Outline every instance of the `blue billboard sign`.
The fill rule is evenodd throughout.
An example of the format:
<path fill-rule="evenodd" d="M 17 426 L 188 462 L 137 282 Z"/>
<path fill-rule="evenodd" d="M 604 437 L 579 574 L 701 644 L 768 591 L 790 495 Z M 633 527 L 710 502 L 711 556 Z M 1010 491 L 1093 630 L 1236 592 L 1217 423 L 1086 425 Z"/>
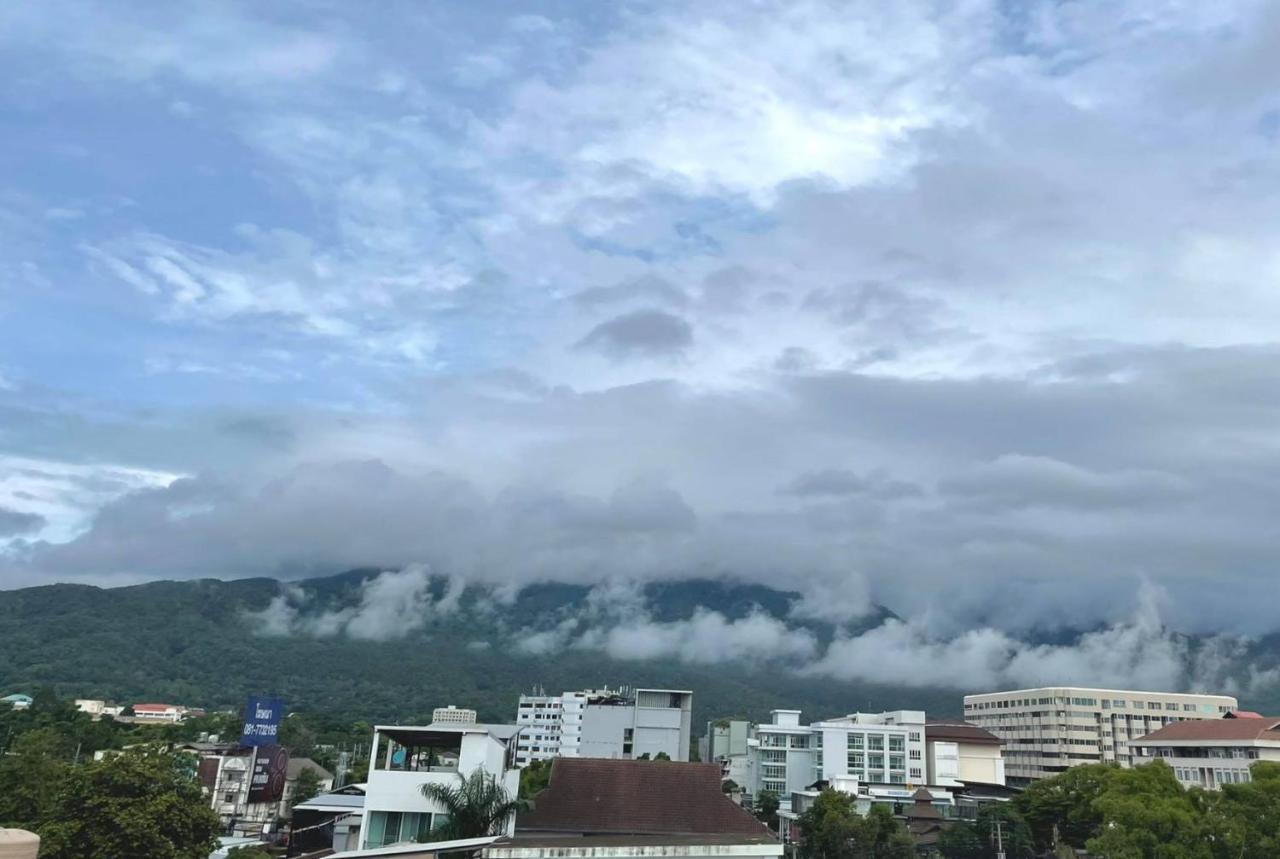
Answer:
<path fill-rule="evenodd" d="M 284 708 L 283 703 L 280 699 L 254 696 L 249 698 L 244 714 L 241 744 L 254 747 L 274 744 L 278 743 L 279 728 Z"/>

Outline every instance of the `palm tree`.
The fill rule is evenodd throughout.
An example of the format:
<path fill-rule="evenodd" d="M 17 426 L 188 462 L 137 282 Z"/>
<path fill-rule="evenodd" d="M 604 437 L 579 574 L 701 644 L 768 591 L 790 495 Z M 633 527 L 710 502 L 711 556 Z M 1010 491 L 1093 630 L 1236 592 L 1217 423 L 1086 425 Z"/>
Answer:
<path fill-rule="evenodd" d="M 432 840 L 448 840 L 480 837 L 501 834 L 512 815 L 530 806 L 527 801 L 512 797 L 493 775 L 480 768 L 458 784 L 429 783 L 422 785 L 421 792 L 424 797 L 440 804 L 448 816 L 447 821 L 431 833 Z"/>

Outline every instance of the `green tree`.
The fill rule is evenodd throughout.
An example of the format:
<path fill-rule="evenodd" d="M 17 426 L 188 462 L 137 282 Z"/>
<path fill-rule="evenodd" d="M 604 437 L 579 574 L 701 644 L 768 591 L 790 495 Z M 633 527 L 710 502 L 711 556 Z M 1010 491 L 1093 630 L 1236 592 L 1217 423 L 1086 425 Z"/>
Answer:
<path fill-rule="evenodd" d="M 740 787 L 733 779 L 725 779 L 721 784 L 722 793 L 731 794 L 739 791 Z"/>
<path fill-rule="evenodd" d="M 990 852 L 989 846 L 979 834 L 976 825 L 967 821 L 958 821 L 941 831 L 938 841 L 938 848 L 944 859 L 988 859 Z"/>
<path fill-rule="evenodd" d="M 519 798 L 530 801 L 549 785 L 552 765 L 552 760 L 538 760 L 532 762 L 521 770 L 519 789 Z"/>
<path fill-rule="evenodd" d="M 889 808 L 882 804 L 873 805 L 865 818 L 857 814 L 854 797 L 842 792 L 828 789 L 821 792 L 811 807 L 800 815 L 798 823 L 801 834 L 800 853 L 807 859 L 911 859 L 915 854 L 913 842 L 903 826 L 893 816 Z"/>
<path fill-rule="evenodd" d="M 488 836 L 502 833 L 508 821 L 520 810 L 529 805 L 525 800 L 511 797 L 495 776 L 489 774 L 483 769 L 479 769 L 457 784 L 428 783 L 421 787 L 421 795 L 442 805 L 448 821 L 435 829 L 432 835 L 433 840 L 461 839 Z"/>
<path fill-rule="evenodd" d="M 768 790 L 762 790 L 756 795 L 754 805 L 754 813 L 757 818 L 772 830 L 777 831 L 779 824 L 778 812 L 779 808 L 779 797 L 775 792 Z"/>
<path fill-rule="evenodd" d="M 670 755 L 665 752 L 661 751 L 654 756 L 653 760 L 658 761 L 671 761 Z"/>
<path fill-rule="evenodd" d="M 1075 766 L 1056 776 L 1035 782 L 1012 802 L 1029 827 L 1037 849 L 1046 850 L 1056 847 L 1055 839 L 1073 847 L 1083 849 L 1087 841 L 1098 833 L 1102 815 L 1094 808 L 1094 802 L 1103 792 L 1112 776 L 1120 771 L 1114 764 Z"/>
<path fill-rule="evenodd" d="M 1215 829 L 1213 836 L 1231 859 L 1269 859 L 1280 855 L 1280 763 L 1260 761 L 1250 767 L 1250 783 L 1224 785 L 1218 795 L 1194 792 L 1192 797 L 1206 804 L 1206 813 Z"/>
<path fill-rule="evenodd" d="M 5 826 L 32 829 L 50 813 L 61 783 L 69 767 L 65 757 L 66 741 L 53 730 L 45 728 L 28 731 L 20 735 L 12 744 L 8 753 L 0 756 L 0 826 Z"/>
<path fill-rule="evenodd" d="M 855 831 L 855 844 L 853 856 L 859 859 L 911 859 L 915 854 L 914 843 L 902 824 L 894 818 L 889 808 L 883 804 L 874 804 L 865 817 L 860 819 Z"/>
<path fill-rule="evenodd" d="M 226 859 L 273 859 L 272 855 L 265 850 L 259 847 L 251 845 L 232 848 L 227 854 Z"/>
<path fill-rule="evenodd" d="M 1172 770 L 1160 759 L 1149 764 L 1113 773 L 1093 805 L 1101 818 L 1098 834 L 1085 843 L 1089 851 L 1106 859 L 1215 859 L 1215 840 L 1211 838 L 1213 826 L 1204 813 L 1204 805 L 1197 802 L 1177 781 Z"/>
<path fill-rule="evenodd" d="M 184 774 L 183 763 L 175 756 L 157 749 L 131 750 L 64 771 L 54 800 L 43 812 L 34 829 L 42 838 L 41 859 L 81 859 L 85 857 L 127 856 L 131 859 L 206 859 L 215 847 L 219 820 L 203 797 L 198 783 Z"/>
<path fill-rule="evenodd" d="M 299 773 L 296 779 L 290 801 L 291 810 L 297 805 L 318 795 L 320 791 L 322 780 L 318 772 L 310 767 L 305 767 Z"/>

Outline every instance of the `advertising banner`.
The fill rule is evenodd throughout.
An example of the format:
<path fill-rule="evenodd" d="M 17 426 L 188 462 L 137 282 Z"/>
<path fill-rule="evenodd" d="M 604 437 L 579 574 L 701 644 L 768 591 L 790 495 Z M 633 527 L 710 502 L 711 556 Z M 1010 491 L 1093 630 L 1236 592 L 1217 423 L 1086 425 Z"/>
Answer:
<path fill-rule="evenodd" d="M 278 745 L 264 745 L 257 748 L 252 771 L 248 799 L 249 803 L 258 803 L 277 802 L 282 798 L 287 777 L 288 753 L 284 748 Z"/>
<path fill-rule="evenodd" d="M 284 708 L 281 699 L 254 696 L 249 699 L 244 715 L 241 744 L 247 746 L 264 746 L 278 743 L 279 728 Z"/>

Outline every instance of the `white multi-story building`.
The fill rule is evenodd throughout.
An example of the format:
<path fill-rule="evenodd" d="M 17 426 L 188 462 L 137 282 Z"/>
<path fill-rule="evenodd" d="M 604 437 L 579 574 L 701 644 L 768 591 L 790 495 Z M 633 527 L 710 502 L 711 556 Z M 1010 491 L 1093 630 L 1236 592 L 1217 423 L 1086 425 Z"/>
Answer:
<path fill-rule="evenodd" d="M 1058 774 L 1072 766 L 1091 763 L 1114 762 L 1126 767 L 1135 763 L 1131 742 L 1169 724 L 1187 720 L 1216 719 L 1238 707 L 1237 700 L 1231 696 L 1198 694 L 1147 692 L 1071 687 L 1047 687 L 1032 689 L 969 695 L 964 697 L 964 714 L 966 721 L 989 730 L 1004 741 L 1003 754 L 1007 779 L 1015 785 Z"/>
<path fill-rule="evenodd" d="M 377 726 L 374 731 L 369 772 L 365 789 L 364 822 L 360 837 L 360 848 L 369 849 L 404 842 L 427 840 L 430 832 L 446 819 L 443 807 L 421 795 L 425 783 L 456 785 L 480 769 L 496 778 L 512 798 L 518 795 L 519 771 L 514 764 L 511 746 L 519 728 L 513 725 L 490 725 L 450 721 L 426 726 Z M 506 835 L 513 834 L 514 818 L 508 824 Z"/>
<path fill-rule="evenodd" d="M 1169 725 L 1130 742 L 1135 751 L 1135 762 L 1145 763 L 1159 758 L 1172 768 L 1180 784 L 1214 790 L 1225 784 L 1242 783 L 1252 780 L 1249 768 L 1254 762 L 1261 760 L 1280 762 L 1280 717 L 1262 717 L 1255 714 L 1241 714 L 1222 719 L 1190 721 Z"/>
<path fill-rule="evenodd" d="M 517 766 L 523 766 L 533 761 L 564 757 L 637 759 L 646 756 L 654 758 L 661 754 L 678 761 L 688 761 L 691 735 L 692 691 L 657 689 L 613 690 L 607 689 L 564 692 L 559 696 L 521 695 L 516 720 L 520 730 L 516 751 Z"/>
<path fill-rule="evenodd" d="M 460 708 L 450 705 L 446 707 L 434 708 L 432 716 L 432 724 L 461 724 L 474 725 L 477 720 L 477 713 L 474 709 Z"/>
<path fill-rule="evenodd" d="M 803 792 L 819 781 L 855 787 L 860 784 L 902 785 L 923 784 L 925 780 L 925 713 L 921 711 L 893 711 L 875 714 L 859 713 L 802 726 L 799 710 L 773 710 L 770 724 L 758 725 L 750 754 L 756 760 L 750 792 L 754 795 L 766 790 L 777 794 L 782 809 L 789 810 L 792 794 Z"/>

